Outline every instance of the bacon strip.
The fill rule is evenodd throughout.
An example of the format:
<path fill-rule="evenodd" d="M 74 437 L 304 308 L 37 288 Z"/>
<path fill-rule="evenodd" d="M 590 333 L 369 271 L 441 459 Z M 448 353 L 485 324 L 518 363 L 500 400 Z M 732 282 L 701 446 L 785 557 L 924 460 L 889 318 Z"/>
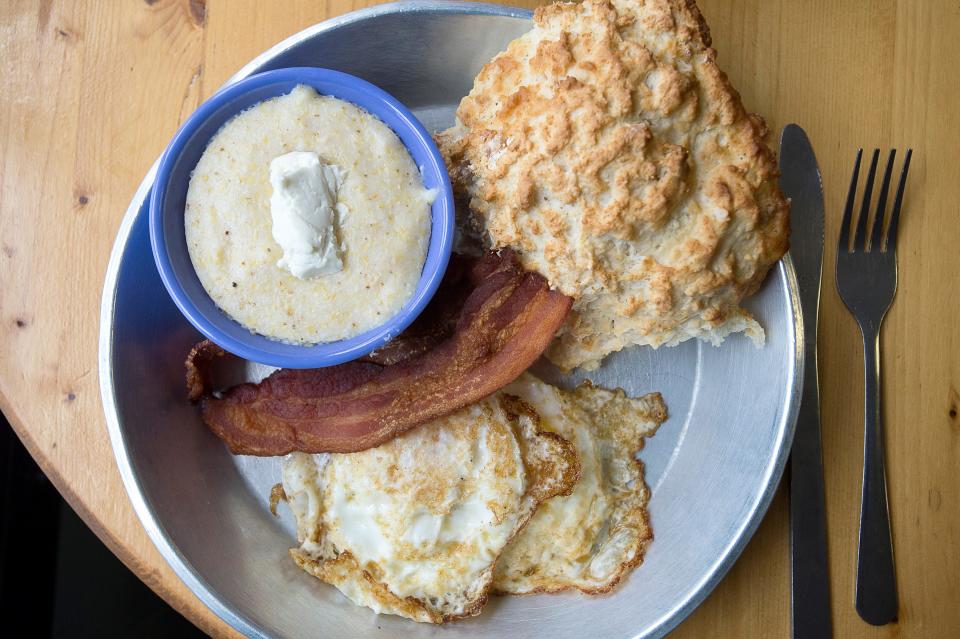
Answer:
<path fill-rule="evenodd" d="M 388 366 L 361 360 L 323 369 L 278 371 L 258 384 L 243 384 L 228 390 L 219 399 L 208 395 L 201 402 L 202 419 L 210 429 L 227 443 L 233 454 L 269 456 L 293 452 L 353 452 L 374 447 L 415 426 L 453 412 L 488 395 L 515 379 L 540 356 L 566 317 L 572 300 L 550 289 L 543 276 L 522 270 L 513 254 L 507 251 L 486 255 L 466 269 L 465 279 L 471 290 L 463 302 L 453 335 L 431 348 Z"/>
<path fill-rule="evenodd" d="M 362 360 L 384 365 L 393 365 L 412 357 L 426 353 L 438 344 L 452 336 L 457 326 L 458 320 L 466 299 L 472 291 L 473 287 L 469 280 L 471 268 L 478 259 L 456 253 L 452 255 L 443 279 L 432 300 L 424 310 L 405 331 Z"/>
<path fill-rule="evenodd" d="M 226 352 L 219 346 L 208 340 L 204 340 L 195 345 L 188 354 L 186 361 L 186 382 L 188 393 L 188 399 L 192 402 L 196 402 L 209 393 L 212 386 L 212 370 L 215 360 L 224 356 Z"/>

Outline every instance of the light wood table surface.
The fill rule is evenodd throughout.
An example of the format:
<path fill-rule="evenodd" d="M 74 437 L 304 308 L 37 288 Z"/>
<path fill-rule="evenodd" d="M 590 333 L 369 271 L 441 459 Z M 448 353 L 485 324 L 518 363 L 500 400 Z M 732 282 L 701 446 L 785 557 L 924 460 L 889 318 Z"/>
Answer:
<path fill-rule="evenodd" d="M 701 0 L 721 62 L 749 108 L 766 116 L 773 132 L 792 120 L 803 125 L 811 136 L 822 168 L 827 202 L 827 239 L 819 345 L 833 608 L 837 637 L 956 637 L 960 625 L 960 261 L 960 4 L 955 0 L 815 1 L 775 0 Z M 108 256 L 118 226 L 136 187 L 180 123 L 237 69 L 272 44 L 312 24 L 371 3 L 345 0 L 252 1 L 231 0 L 70 2 L 4 0 L 0 10 L 0 406 L 40 466 L 101 539 L 156 592 L 208 633 L 227 636 L 232 632 L 188 591 L 155 550 L 134 514 L 115 465 L 102 414 L 96 366 L 100 298 Z M 915 150 L 901 227 L 900 288 L 883 334 L 889 486 L 901 605 L 900 622 L 876 630 L 859 620 L 853 607 L 862 440 L 862 355 L 857 329 L 835 292 L 833 266 L 840 213 L 856 147 L 908 147 Z M 675 633 L 675 637 L 788 637 L 790 604 L 786 497 L 781 490 L 758 533 L 723 583 Z"/>

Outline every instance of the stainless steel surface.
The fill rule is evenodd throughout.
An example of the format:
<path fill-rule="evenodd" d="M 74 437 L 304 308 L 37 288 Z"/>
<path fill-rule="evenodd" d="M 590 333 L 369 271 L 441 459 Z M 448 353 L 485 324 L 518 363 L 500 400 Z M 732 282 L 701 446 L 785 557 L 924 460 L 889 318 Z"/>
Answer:
<path fill-rule="evenodd" d="M 898 607 L 893 550 L 886 485 L 880 390 L 880 330 L 883 319 L 893 300 L 897 285 L 896 239 L 903 194 L 912 151 L 907 151 L 889 219 L 887 241 L 882 243 L 885 208 L 896 151 L 890 151 L 879 195 L 869 242 L 866 233 L 879 150 L 873 152 L 852 247 L 849 236 L 862 154 L 862 149 L 857 155 L 841 227 L 836 264 L 837 287 L 842 299 L 859 324 L 863 341 L 865 361 L 865 436 L 855 606 L 861 617 L 872 625 L 884 625 L 896 619 Z"/>
<path fill-rule="evenodd" d="M 791 251 L 802 305 L 804 340 L 804 384 L 790 460 L 790 525 L 792 593 L 792 634 L 795 639 L 817 639 L 832 637 L 826 526 L 824 478 L 822 457 L 817 358 L 817 325 L 820 294 L 824 232 L 824 207 L 821 177 L 812 147 L 803 129 L 792 123 L 782 131 L 780 149 L 781 188 L 791 201 Z"/>
<path fill-rule="evenodd" d="M 778 265 L 747 306 L 767 329 L 767 344 L 759 349 L 743 336 L 733 336 L 720 348 L 691 342 L 672 349 L 635 348 L 616 355 L 590 377 L 603 384 L 624 386 L 631 394 L 662 390 L 672 416 L 641 454 L 653 492 L 651 515 L 656 537 L 643 564 L 612 595 L 592 598 L 572 593 L 493 599 L 480 617 L 439 628 L 374 614 L 348 602 L 337 591 L 298 570 L 286 553 L 294 541 L 293 520 L 284 507 L 276 520 L 267 511 L 268 491 L 279 478 L 278 459 L 234 457 L 204 428 L 184 397 L 182 357 L 198 336 L 178 312 L 162 288 L 150 254 L 143 203 L 154 175 L 152 169 L 141 185 L 121 226 L 108 268 L 102 309 L 100 355 L 101 388 L 108 426 L 120 471 L 137 513 L 154 543 L 187 585 L 224 620 L 248 636 L 297 637 L 517 637 L 580 638 L 587 623 L 594 637 L 662 637 L 696 607 L 727 572 L 757 527 L 775 491 L 789 451 L 802 377 L 803 338 L 793 269 L 789 259 Z M 433 2 L 381 6 L 338 18 L 293 36 L 246 66 L 234 79 L 260 70 L 289 65 L 320 65 L 348 71 L 378 84 L 409 105 L 431 130 L 450 124 L 454 108 L 483 63 L 529 26 L 529 12 L 485 5 Z"/>

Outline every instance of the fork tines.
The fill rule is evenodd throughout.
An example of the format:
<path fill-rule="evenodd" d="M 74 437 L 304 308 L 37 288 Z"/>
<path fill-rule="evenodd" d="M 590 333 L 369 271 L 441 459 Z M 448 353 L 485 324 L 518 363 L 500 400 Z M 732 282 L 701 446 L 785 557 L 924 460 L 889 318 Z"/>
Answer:
<path fill-rule="evenodd" d="M 897 190 L 887 226 L 886 241 L 881 244 L 883 238 L 884 220 L 890 181 L 896 152 L 895 148 L 890 150 L 882 181 L 869 242 L 867 245 L 867 226 L 872 195 L 879 155 L 879 148 L 873 151 L 852 247 L 849 236 L 863 150 L 859 149 L 857 155 L 844 211 L 839 243 L 841 248 L 845 248 L 851 252 L 860 251 L 869 252 L 875 247 L 882 251 L 895 247 L 901 204 L 913 149 L 907 150 L 901 171 Z"/>

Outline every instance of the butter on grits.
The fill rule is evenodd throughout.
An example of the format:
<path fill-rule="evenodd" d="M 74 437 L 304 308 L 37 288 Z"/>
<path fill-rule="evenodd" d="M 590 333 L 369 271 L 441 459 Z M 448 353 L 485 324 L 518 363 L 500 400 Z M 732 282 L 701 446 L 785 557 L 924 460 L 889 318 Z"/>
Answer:
<path fill-rule="evenodd" d="M 382 324 L 398 312 L 412 296 L 420 278 L 430 239 L 430 207 L 435 192 L 425 189 L 417 166 L 395 133 L 376 117 L 349 102 L 318 94 L 314 89 L 300 84 L 288 94 L 259 103 L 228 121 L 212 138 L 192 174 L 186 200 L 185 229 L 190 258 L 203 287 L 222 310 L 251 331 L 288 343 L 312 344 L 347 339 Z M 275 183 L 271 185 L 271 164 L 277 161 Z"/>
<path fill-rule="evenodd" d="M 337 194 L 345 176 L 338 166 L 323 164 L 315 152 L 294 151 L 274 158 L 270 165 L 270 179 L 273 192 L 270 200 L 273 237 L 283 250 L 283 256 L 277 263 L 278 267 L 288 270 L 297 278 L 304 279 L 316 277 L 342 270 L 343 266 L 334 226 L 335 212 L 345 213 L 344 207 L 336 202 Z"/>

